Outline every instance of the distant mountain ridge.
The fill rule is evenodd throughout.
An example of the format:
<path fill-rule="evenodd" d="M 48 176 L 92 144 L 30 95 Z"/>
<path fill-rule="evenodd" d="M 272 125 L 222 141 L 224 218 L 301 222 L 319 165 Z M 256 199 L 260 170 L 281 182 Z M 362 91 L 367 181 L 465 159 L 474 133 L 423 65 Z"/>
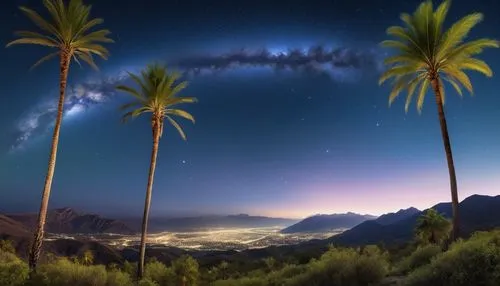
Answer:
<path fill-rule="evenodd" d="M 416 208 L 412 207 L 406 209 L 402 209 L 397 212 L 393 213 L 388 213 L 383 215 L 374 220 L 378 223 L 382 225 L 389 225 L 397 222 L 412 216 L 421 212 L 421 211 Z"/>
<path fill-rule="evenodd" d="M 87 234 L 102 233 L 133 234 L 137 232 L 118 220 L 104 218 L 95 214 L 81 214 L 70 208 L 62 208 L 60 209 L 55 209 L 48 212 L 46 222 L 45 231 L 51 233 L 65 233 L 69 234 L 76 233 L 83 233 Z M 34 213 L 28 213 L 26 214 L 7 214 L 5 216 L 21 224 L 28 229 L 32 229 L 36 226 L 38 214 Z"/>
<path fill-rule="evenodd" d="M 387 244 L 402 243 L 410 241 L 414 236 L 414 231 L 418 217 L 426 210 L 411 214 L 407 214 L 406 218 L 399 219 L 391 223 L 387 223 L 388 219 L 366 221 L 338 235 L 329 238 L 327 241 L 345 245 L 362 245 L 383 243 Z M 500 227 L 500 196 L 494 196 L 473 195 L 463 200 L 459 205 L 461 224 L 461 231 L 463 236 L 469 236 L 473 231 L 489 230 Z M 452 215 L 452 210 L 451 203 L 440 203 L 432 207 L 450 219 Z M 410 213 L 415 211 L 413 209 Z"/>
<path fill-rule="evenodd" d="M 4 215 L 0 215 L 0 239 L 2 239 L 12 237 L 26 237 L 30 234 L 27 228 L 21 223 Z"/>
<path fill-rule="evenodd" d="M 344 214 L 336 214 L 326 215 L 324 214 L 311 216 L 293 225 L 281 230 L 281 233 L 293 233 L 316 232 L 325 232 L 329 231 L 342 229 L 351 228 L 367 220 L 375 219 L 377 216 L 367 215 L 363 215 L 349 212 Z"/>
<path fill-rule="evenodd" d="M 199 229 L 218 228 L 239 228 L 278 227 L 285 227 L 295 223 L 299 220 L 293 219 L 268 217 L 264 216 L 253 216 L 246 214 L 239 214 L 235 215 L 209 215 L 203 216 L 163 218 L 161 217 L 150 217 L 148 228 L 150 232 L 169 231 L 187 231 Z M 126 219 L 125 222 L 129 225 L 136 227 L 140 227 L 140 220 L 135 218 L 133 219 Z"/>

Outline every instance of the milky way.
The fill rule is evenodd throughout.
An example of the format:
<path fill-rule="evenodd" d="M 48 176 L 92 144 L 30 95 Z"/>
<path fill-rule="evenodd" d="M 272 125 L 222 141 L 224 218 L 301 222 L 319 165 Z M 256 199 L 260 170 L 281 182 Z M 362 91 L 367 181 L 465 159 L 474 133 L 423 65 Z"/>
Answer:
<path fill-rule="evenodd" d="M 242 49 L 238 51 L 217 55 L 202 55 L 170 61 L 169 64 L 186 73 L 187 76 L 197 76 L 204 72 L 216 72 L 255 67 L 266 67 L 277 70 L 288 70 L 293 72 L 314 73 L 320 73 L 328 75 L 334 80 L 344 80 L 348 77 L 360 76 L 367 72 L 377 71 L 381 68 L 380 58 L 375 50 L 364 50 L 345 48 L 328 49 L 322 46 L 312 46 L 308 50 L 292 49 L 286 52 L 272 53 L 268 49 L 252 50 Z M 68 87 L 65 105 L 65 117 L 71 117 L 80 114 L 93 105 L 108 102 L 116 93 L 114 89 L 116 85 L 127 81 L 126 73 L 122 73 L 96 80 L 79 83 Z M 56 97 L 41 102 L 24 115 L 18 122 L 11 147 L 11 151 L 21 150 L 30 139 L 44 134 L 52 128 L 56 113 Z"/>
<path fill-rule="evenodd" d="M 362 71 L 369 69 L 377 69 L 380 65 L 376 52 L 371 50 L 359 50 L 348 48 L 341 48 L 331 49 L 321 46 L 313 46 L 307 50 L 297 49 L 291 49 L 286 52 L 272 53 L 267 49 L 263 49 L 259 51 L 254 51 L 242 49 L 238 51 L 217 56 L 205 55 L 184 59 L 174 62 L 175 65 L 183 69 L 196 74 L 204 70 L 209 70 L 220 71 L 246 67 L 269 67 L 278 70 L 286 70 L 310 72 L 327 72 L 330 70 L 341 70 L 352 69 Z"/>

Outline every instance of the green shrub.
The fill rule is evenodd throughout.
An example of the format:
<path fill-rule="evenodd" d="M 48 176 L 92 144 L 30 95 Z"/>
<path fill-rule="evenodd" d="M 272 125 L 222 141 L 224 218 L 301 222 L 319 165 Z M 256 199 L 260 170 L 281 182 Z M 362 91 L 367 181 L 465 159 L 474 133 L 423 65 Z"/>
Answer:
<path fill-rule="evenodd" d="M 434 244 L 430 244 L 425 246 L 419 247 L 409 256 L 405 258 L 396 266 L 395 273 L 399 275 L 406 274 L 422 266 L 426 265 L 430 263 L 432 258 L 443 252 L 440 246 Z"/>
<path fill-rule="evenodd" d="M 367 285 L 379 282 L 386 276 L 388 269 L 387 255 L 378 249 L 373 248 L 369 248 L 366 252 L 361 254 L 357 251 L 352 249 L 338 249 L 332 248 L 327 252 L 318 260 L 311 261 L 308 265 L 307 271 L 292 278 L 287 280 L 285 285 L 291 285 L 295 286 L 304 285 L 318 286 L 337 285 L 348 285 L 352 286 L 361 285 Z"/>
<path fill-rule="evenodd" d="M 190 256 L 184 255 L 172 262 L 172 268 L 176 276 L 176 283 L 182 285 L 190 286 L 194 286 L 198 285 L 199 279 L 199 266 L 197 261 Z"/>
<path fill-rule="evenodd" d="M 0 251 L 11 253 L 15 253 L 16 251 L 11 240 L 0 240 Z"/>
<path fill-rule="evenodd" d="M 24 285 L 26 278 L 27 280 L 29 270 L 27 264 L 22 261 L 18 258 L 12 253 L 0 250 L 0 285 L 5 286 L 18 286 Z"/>
<path fill-rule="evenodd" d="M 40 265 L 34 278 L 31 282 L 32 285 L 43 286 L 65 286 L 69 285 L 74 286 L 84 286 L 88 285 L 99 286 L 107 286 L 107 271 L 103 265 L 95 266 L 86 266 L 74 263 L 66 259 L 60 259 L 50 264 L 44 264 Z"/>
<path fill-rule="evenodd" d="M 134 284 L 130 276 L 126 273 L 116 269 L 111 269 L 113 270 L 108 270 L 107 275 L 107 279 L 106 286 L 133 286 Z"/>
<path fill-rule="evenodd" d="M 175 285 L 175 275 L 174 271 L 170 268 L 166 267 L 162 262 L 154 261 L 146 264 L 145 269 L 144 278 L 146 278 L 157 283 L 161 286 Z"/>
<path fill-rule="evenodd" d="M 129 261 L 125 261 L 123 265 L 123 271 L 129 275 L 131 277 L 137 277 L 137 269 L 138 267 L 137 263 L 130 263 Z"/>
<path fill-rule="evenodd" d="M 355 286 L 368 285 L 376 283 L 383 279 L 386 275 L 388 270 L 387 254 L 381 251 L 376 247 L 368 247 L 360 251 L 349 249 L 340 249 L 332 248 L 322 255 L 320 259 L 312 259 L 307 265 L 288 265 L 278 270 L 272 271 L 266 275 L 264 272 L 254 272 L 262 276 L 251 276 L 239 279 L 221 280 L 214 282 L 215 286 L 243 285 L 248 286 L 258 286 L 262 285 L 271 286 L 317 286 L 344 285 Z"/>
<path fill-rule="evenodd" d="M 217 281 L 211 285 L 215 286 L 270 286 L 266 280 L 267 279 L 265 279 L 261 277 L 244 277 L 240 279 L 235 279 L 221 280 Z"/>
<path fill-rule="evenodd" d="M 159 284 L 155 282 L 148 278 L 145 278 L 140 281 L 139 280 L 138 286 L 159 286 Z"/>
<path fill-rule="evenodd" d="M 458 241 L 451 246 L 450 250 L 437 256 L 430 264 L 417 269 L 408 276 L 406 283 L 413 286 L 423 285 L 461 286 L 478 285 L 495 286 L 500 284 L 500 231 L 486 233 L 477 233 L 472 238 L 467 241 Z"/>

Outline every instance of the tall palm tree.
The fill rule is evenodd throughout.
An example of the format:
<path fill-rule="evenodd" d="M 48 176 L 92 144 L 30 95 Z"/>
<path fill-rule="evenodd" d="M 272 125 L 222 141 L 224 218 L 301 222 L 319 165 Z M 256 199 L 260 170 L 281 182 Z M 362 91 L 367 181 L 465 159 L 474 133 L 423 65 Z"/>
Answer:
<path fill-rule="evenodd" d="M 109 43 L 114 42 L 106 36 L 111 33 L 107 30 L 90 31 L 103 22 L 100 18 L 90 18 L 91 6 L 84 5 L 81 0 L 71 0 L 66 4 L 61 0 L 44 0 L 43 3 L 49 15 L 48 21 L 35 11 L 25 7 L 20 7 L 21 11 L 39 28 L 41 32 L 19 31 L 15 33 L 19 38 L 8 43 L 7 47 L 19 44 L 31 44 L 49 47 L 56 50 L 35 63 L 34 67 L 45 61 L 58 56 L 60 63 L 59 96 L 57 113 L 48 165 L 48 169 L 43 190 L 37 224 L 32 245 L 29 254 L 29 266 L 31 271 L 36 270 L 36 265 L 40 255 L 44 234 L 44 228 L 55 167 L 60 130 L 63 116 L 63 111 L 68 73 L 71 61 L 75 60 L 80 65 L 80 60 L 85 62 L 97 70 L 93 57 L 94 54 L 107 60 L 108 52 L 100 43 Z"/>
<path fill-rule="evenodd" d="M 383 84 L 387 80 L 392 79 L 393 88 L 389 98 L 389 106 L 402 91 L 408 91 L 405 107 L 406 113 L 414 95 L 418 88 L 417 107 L 420 114 L 423 105 L 425 96 L 430 86 L 434 92 L 449 172 L 453 214 L 453 226 L 452 239 L 455 240 L 459 235 L 459 219 L 457 182 L 451 147 L 444 110 L 444 101 L 445 97 L 444 82 L 449 83 L 461 96 L 463 87 L 473 94 L 473 89 L 470 79 L 464 71 L 469 70 L 477 71 L 489 77 L 493 76 L 492 69 L 483 61 L 474 57 L 486 48 L 499 48 L 499 42 L 491 39 L 481 39 L 465 42 L 467 36 L 472 28 L 483 19 L 483 15 L 479 13 L 473 13 L 462 18 L 456 22 L 447 30 L 443 30 L 443 25 L 450 6 L 450 1 L 444 0 L 434 12 L 432 1 L 424 1 L 412 15 L 404 13 L 400 15 L 404 26 L 393 26 L 387 29 L 387 34 L 395 39 L 382 42 L 382 46 L 395 49 L 396 54 L 387 58 L 384 63 L 389 66 L 380 79 L 379 84 Z"/>
<path fill-rule="evenodd" d="M 434 209 L 432 208 L 428 210 L 418 218 L 416 228 L 416 234 L 420 241 L 424 243 L 439 244 L 444 242 L 449 236 L 451 229 L 451 224 L 445 217 L 440 214 Z"/>
<path fill-rule="evenodd" d="M 178 94 L 187 87 L 187 81 L 179 81 L 180 74 L 173 72 L 168 72 L 166 67 L 155 64 L 147 67 L 142 71 L 140 75 L 129 73 L 130 77 L 138 87 L 138 89 L 131 87 L 122 85 L 117 87 L 118 90 L 128 93 L 136 99 L 132 102 L 122 106 L 122 110 L 133 109 L 125 114 L 123 118 L 125 121 L 132 117 L 136 117 L 145 113 L 152 113 L 151 120 L 153 140 L 153 144 L 146 195 L 142 225 L 142 230 L 140 250 L 140 258 L 138 266 L 138 279 L 142 278 L 144 270 L 144 265 L 148 219 L 151 201 L 153 183 L 160 138 L 162 136 L 165 119 L 176 128 L 182 138 L 186 141 L 186 136 L 182 128 L 171 116 L 178 116 L 189 120 L 195 122 L 194 117 L 186 111 L 174 108 L 177 105 L 184 103 L 192 103 L 196 102 L 196 98 L 192 97 L 179 97 Z"/>

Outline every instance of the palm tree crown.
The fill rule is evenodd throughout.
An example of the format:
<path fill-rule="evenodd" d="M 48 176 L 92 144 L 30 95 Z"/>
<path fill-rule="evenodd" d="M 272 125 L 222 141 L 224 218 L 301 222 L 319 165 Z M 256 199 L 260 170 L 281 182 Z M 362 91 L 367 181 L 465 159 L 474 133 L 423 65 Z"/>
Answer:
<path fill-rule="evenodd" d="M 178 94 L 187 87 L 187 81 L 179 81 L 181 74 L 174 72 L 169 72 L 165 66 L 155 64 L 149 66 L 141 72 L 140 76 L 130 73 L 129 74 L 132 80 L 138 85 L 139 89 L 135 89 L 127 86 L 118 86 L 117 89 L 125 92 L 133 96 L 136 100 L 122 106 L 123 110 L 134 108 L 123 116 L 124 121 L 132 117 L 136 117 L 144 113 L 152 113 L 152 122 L 153 128 L 158 127 L 160 132 L 158 137 L 162 137 L 164 117 L 176 128 L 183 139 L 186 140 L 186 136 L 182 128 L 171 116 L 178 116 L 189 120 L 194 123 L 195 119 L 191 114 L 183 110 L 174 108 L 173 107 L 179 104 L 186 103 L 195 103 L 197 100 L 193 97 L 179 97 Z"/>
<path fill-rule="evenodd" d="M 45 46 L 58 49 L 59 50 L 46 56 L 36 62 L 34 66 L 36 66 L 47 60 L 59 55 L 66 55 L 69 60 L 74 59 L 79 65 L 81 60 L 87 63 L 92 67 L 97 69 L 93 56 L 94 54 L 107 60 L 108 54 L 108 50 L 98 43 L 111 43 L 114 41 L 106 36 L 110 35 L 110 30 L 100 30 L 91 32 L 92 28 L 104 22 L 99 18 L 90 19 L 91 6 L 83 4 L 81 0 L 70 0 L 67 5 L 61 0 L 44 0 L 43 4 L 48 11 L 50 16 L 50 21 L 46 20 L 33 10 L 25 7 L 20 7 L 21 11 L 40 29 L 42 33 L 27 31 L 18 31 L 14 33 L 20 38 L 7 44 L 7 47 L 17 44 L 32 44 Z"/>
<path fill-rule="evenodd" d="M 419 217 L 417 221 L 416 232 L 417 236 L 421 242 L 426 243 L 428 242 L 433 243 L 442 243 L 449 237 L 451 229 L 451 225 L 450 221 L 440 214 L 434 209 L 431 208 Z"/>
<path fill-rule="evenodd" d="M 464 71 L 471 70 L 479 72 L 489 77 L 493 74 L 489 66 L 483 61 L 474 57 L 486 48 L 499 48 L 499 42 L 491 39 L 481 39 L 465 42 L 467 36 L 471 29 L 483 19 L 483 15 L 479 13 L 474 13 L 466 16 L 455 23 L 447 30 L 443 31 L 443 24 L 450 6 L 450 0 L 444 0 L 434 12 L 432 1 L 424 1 L 412 15 L 404 13 L 400 15 L 404 26 L 392 26 L 387 29 L 387 34 L 395 38 L 394 40 L 387 40 L 381 43 L 385 47 L 396 49 L 396 54 L 386 59 L 385 64 L 390 66 L 381 77 L 379 83 L 383 84 L 386 80 L 393 79 L 393 88 L 389 98 L 390 105 L 403 90 L 408 91 L 405 107 L 407 112 L 414 93 L 418 89 L 417 110 L 421 111 L 426 93 L 433 80 L 437 80 L 443 103 L 445 94 L 443 84 L 446 80 L 461 96 L 463 87 L 473 94 L 473 89 L 470 79 Z"/>

